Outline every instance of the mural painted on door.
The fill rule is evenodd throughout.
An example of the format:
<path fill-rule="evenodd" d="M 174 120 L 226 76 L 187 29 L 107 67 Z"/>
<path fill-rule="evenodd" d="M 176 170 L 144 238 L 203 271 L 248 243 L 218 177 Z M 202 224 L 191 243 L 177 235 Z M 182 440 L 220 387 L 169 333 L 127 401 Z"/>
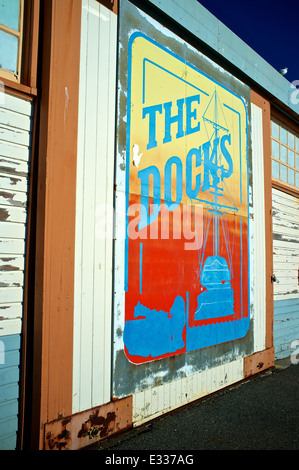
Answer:
<path fill-rule="evenodd" d="M 123 338 L 126 356 L 132 363 L 139 364 L 245 337 L 249 327 L 248 184 L 247 111 L 243 99 L 144 34 L 132 33 L 129 42 L 128 69 L 126 177 L 127 231 L 125 247 L 125 321 Z"/>

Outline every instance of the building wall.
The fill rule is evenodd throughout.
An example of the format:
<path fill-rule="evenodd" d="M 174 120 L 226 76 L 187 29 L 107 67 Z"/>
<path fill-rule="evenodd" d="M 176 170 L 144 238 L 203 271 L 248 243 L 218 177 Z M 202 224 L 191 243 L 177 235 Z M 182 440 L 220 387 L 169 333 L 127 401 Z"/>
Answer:
<path fill-rule="evenodd" d="M 274 365 L 273 326 L 271 163 L 269 95 L 261 96 L 210 58 L 200 50 L 204 37 L 192 45 L 173 32 L 126 0 L 121 1 L 119 11 L 116 2 L 89 0 L 55 0 L 47 3 L 44 26 L 39 158 L 35 303 L 35 324 L 32 447 L 43 449 L 78 449 L 125 429 L 138 425 Z M 233 153 L 234 183 L 229 188 L 238 199 L 237 212 L 233 215 L 218 205 L 217 210 L 225 213 L 230 222 L 219 243 L 224 259 L 228 240 L 234 250 L 232 265 L 234 269 L 234 316 L 223 318 L 218 294 L 211 317 L 196 319 L 186 318 L 206 286 L 200 284 L 198 266 L 198 246 L 187 254 L 180 244 L 181 239 L 138 239 L 126 237 L 129 222 L 127 210 L 144 197 L 148 203 L 164 197 L 162 203 L 166 206 L 180 198 L 181 179 L 164 168 L 181 170 L 180 160 L 187 175 L 186 154 L 206 141 L 196 139 L 196 109 L 204 131 L 203 114 L 216 90 L 220 96 L 219 113 L 225 104 L 229 132 L 233 135 Z M 171 131 L 176 124 L 178 133 L 170 153 L 166 155 L 163 145 L 169 143 L 167 133 L 155 133 L 154 121 L 166 115 L 169 101 L 173 102 L 172 117 L 189 108 L 189 127 L 182 128 L 180 119 L 168 122 Z M 212 156 L 203 162 L 194 151 L 192 164 L 208 187 L 217 177 Z M 162 184 L 138 186 L 149 167 Z M 218 243 L 213 221 L 205 244 L 211 254 Z M 210 47 L 213 38 L 228 38 L 228 31 L 217 26 L 205 40 Z M 182 6 L 174 0 L 163 3 L 166 15 L 171 10 L 175 19 Z M 192 214 L 193 205 L 183 196 L 177 207 Z M 205 239 L 204 225 L 193 220 L 193 232 Z M 193 193 L 196 177 L 190 182 L 185 177 L 182 192 Z M 178 312 L 183 320 L 183 328 L 176 330 L 171 322 Z M 188 335 L 193 327 L 193 332 L 214 330 L 212 334 L 195 334 L 188 344 Z M 205 205 L 199 216 L 208 221 L 207 199 L 202 198 Z M 199 36 L 201 30 L 193 18 L 189 28 Z M 181 21 L 182 26 L 191 15 L 189 2 Z M 143 326 L 149 311 L 156 320 Z M 130 328 L 140 320 L 141 327 L 131 334 Z M 147 213 L 138 222 L 146 221 L 153 213 Z M 70 18 L 66 35 L 64 17 Z M 224 169 L 230 173 L 228 154 Z M 145 103 L 151 91 L 153 100 Z M 240 46 L 241 55 L 249 51 Z M 195 107 L 205 103 L 205 109 Z M 155 136 L 160 142 L 155 148 Z"/>
<path fill-rule="evenodd" d="M 81 23 L 77 125 L 75 226 L 74 235 L 74 308 L 63 322 L 72 330 L 73 340 L 64 364 L 72 363 L 72 381 L 65 380 L 58 371 L 55 377 L 45 372 L 57 369 L 57 357 L 52 346 L 62 333 L 61 319 L 56 330 L 43 325 L 46 360 L 41 366 L 42 410 L 39 419 L 43 423 L 39 446 L 48 449 L 78 449 L 126 428 L 138 425 L 245 378 L 273 365 L 272 318 L 269 254 L 272 250 L 272 239 L 268 235 L 269 215 L 269 158 L 268 131 L 270 123 L 269 103 L 198 50 L 127 1 L 121 1 L 119 13 L 94 0 L 83 0 L 81 11 Z M 157 95 L 148 105 L 159 105 L 172 100 L 186 107 L 201 103 L 206 110 L 216 93 L 220 94 L 218 112 L 225 106 L 229 129 L 233 137 L 234 184 L 230 188 L 238 202 L 234 215 L 218 206 L 230 223 L 217 236 L 212 221 L 210 235 L 204 223 L 193 222 L 193 250 L 183 250 L 180 239 L 128 239 L 128 201 L 131 206 L 143 196 L 150 200 L 149 185 L 138 189 L 137 172 L 155 166 L 161 177 L 160 191 L 168 184 L 169 193 L 163 200 L 164 206 L 180 194 L 180 178 L 163 174 L 169 157 L 178 157 L 172 164 L 180 170 L 180 160 L 185 167 L 187 152 L 205 142 L 196 138 L 196 115 L 189 114 L 189 135 L 176 138 L 168 156 L 161 146 L 149 154 L 146 147 L 151 131 L 142 116 L 142 97 Z M 203 252 L 196 242 L 206 236 L 205 245 L 211 256 L 216 246 L 232 263 L 234 274 L 231 278 L 236 300 L 234 315 L 222 319 L 219 298 L 214 299 L 213 317 L 196 320 L 184 315 L 194 307 L 200 293 L 198 261 Z M 155 319 L 130 337 L 130 326 L 147 316 L 133 314 L 139 301 L 147 314 L 150 309 Z M 202 162 L 201 183 L 216 178 L 210 154 L 209 161 Z M 185 196 L 177 207 L 192 214 L 193 206 Z M 183 329 L 178 330 L 170 320 L 183 312 Z M 210 212 L 207 205 L 198 214 L 207 222 Z M 183 193 L 193 188 L 184 176 Z M 204 132 L 203 109 L 196 108 Z M 49 246 L 46 251 L 45 269 L 51 258 Z M 160 197 L 157 185 L 153 185 L 154 198 Z M 196 333 L 199 325 L 208 333 L 201 335 Z M 51 200 L 52 188 L 48 188 L 47 197 Z M 57 113 L 64 109 L 57 101 Z M 49 79 L 56 81 L 55 69 Z M 163 141 L 163 131 L 155 136 Z M 53 176 L 58 169 L 53 165 L 51 169 Z M 229 174 L 229 163 L 226 159 L 225 168 Z M 53 48 L 53 60 L 59 50 Z M 68 183 L 75 181 L 71 173 Z M 56 156 L 50 152 L 50 162 Z M 50 319 L 50 299 L 47 314 Z"/>
<path fill-rule="evenodd" d="M 298 235 L 299 233 L 299 198 L 286 193 L 277 189 L 273 188 L 273 249 L 274 273 L 276 277 L 276 281 L 274 285 L 274 335 L 275 357 L 279 359 L 289 357 L 292 353 L 297 344 L 299 336 L 299 320 L 298 316 L 299 308 L 299 298 L 298 277 L 299 255 Z"/>
<path fill-rule="evenodd" d="M 127 2 L 122 2 L 120 12 L 118 94 L 118 133 L 116 171 L 116 223 L 114 304 L 113 395 L 119 398 L 133 393 L 133 423 L 137 424 L 246 377 L 248 364 L 245 359 L 270 347 L 266 314 L 266 250 L 265 180 L 263 159 L 269 157 L 269 148 L 264 143 L 264 120 L 269 118 L 262 105 L 252 104 L 250 90 L 174 34 Z M 123 231 L 123 216 L 133 204 L 139 204 L 143 196 L 157 200 L 163 192 L 163 165 L 171 155 L 179 156 L 183 161 L 192 145 L 192 138 L 175 142 L 175 149 L 164 150 L 154 140 L 150 143 L 151 128 L 142 127 L 142 103 L 148 111 L 151 105 L 158 106 L 161 100 L 174 102 L 173 116 L 178 112 L 174 101 L 191 94 L 193 71 L 199 74 L 196 84 L 200 89 L 201 118 L 213 93 L 205 101 L 205 78 L 199 75 L 204 71 L 214 82 L 241 96 L 247 107 L 248 123 L 248 149 L 240 137 L 241 149 L 246 155 L 248 175 L 244 169 L 248 194 L 247 219 L 240 209 L 236 219 L 240 225 L 236 236 L 233 226 L 229 228 L 228 241 L 234 240 L 236 253 L 246 264 L 244 271 L 236 263 L 234 276 L 241 282 L 239 288 L 243 293 L 244 306 L 248 301 L 248 328 L 238 336 L 238 325 L 233 337 L 221 338 L 220 326 L 217 339 L 211 332 L 213 325 L 202 344 L 200 339 L 205 336 L 204 325 L 192 348 L 188 342 L 191 324 L 196 329 L 201 324 L 192 322 L 191 313 L 184 324 L 186 328 L 177 332 L 171 324 L 160 325 L 161 316 L 172 318 L 180 313 L 174 302 L 178 291 L 186 303 L 187 316 L 189 305 L 184 290 L 200 289 L 200 282 L 195 283 L 189 271 L 196 272 L 196 264 L 202 251 L 195 250 L 188 261 L 179 244 L 170 240 L 164 241 L 144 234 L 136 241 Z M 150 164 L 158 167 L 161 177 L 161 187 L 155 188 L 155 173 L 152 193 L 144 186 L 144 194 L 138 187 L 136 166 L 141 173 Z M 156 141 L 161 137 L 158 128 L 158 114 L 162 113 L 156 107 L 157 115 Z M 170 344 L 175 335 L 179 334 L 180 346 Z M 178 192 L 178 177 L 172 177 L 171 184 Z M 243 229 L 246 236 L 240 238 L 242 213 L 244 217 Z M 182 57 L 186 68 L 183 74 L 180 68 Z M 175 82 L 175 95 L 169 94 Z M 156 93 L 152 102 L 146 98 Z M 203 239 L 206 234 L 204 214 Z M 234 132 L 238 132 L 238 124 L 234 123 Z M 165 337 L 169 334 L 169 350 Z M 211 317 L 205 325 L 213 324 Z M 157 146 L 156 153 L 148 153 Z M 185 198 L 179 208 L 184 209 Z M 132 217 L 125 222 L 129 227 Z M 197 143 L 203 143 L 199 134 Z M 213 243 L 207 238 L 207 247 Z M 192 92 L 199 93 L 194 85 Z M 187 68 L 191 62 L 192 73 Z M 202 191 L 201 200 L 207 196 Z M 240 303 L 235 312 L 241 311 Z M 221 115 L 221 102 L 218 109 Z M 243 286 L 247 283 L 248 291 Z"/>
<path fill-rule="evenodd" d="M 23 319 L 24 295 L 24 276 L 26 260 L 27 216 L 29 186 L 29 179 L 31 159 L 31 142 L 33 109 L 32 102 L 4 92 L 0 90 L 0 191 L 0 346 L 1 350 L 0 357 L 0 449 L 16 449 L 19 412 L 19 392 L 21 357 L 21 339 Z"/>

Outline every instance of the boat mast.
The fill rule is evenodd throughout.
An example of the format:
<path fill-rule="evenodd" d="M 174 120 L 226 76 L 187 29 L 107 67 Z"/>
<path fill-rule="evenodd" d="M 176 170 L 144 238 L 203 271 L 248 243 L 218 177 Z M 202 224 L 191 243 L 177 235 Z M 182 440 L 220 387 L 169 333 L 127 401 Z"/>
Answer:
<path fill-rule="evenodd" d="M 217 189 L 218 181 L 215 187 L 214 185 L 214 192 L 215 190 L 214 196 L 215 200 L 214 221 L 214 256 L 218 256 L 218 187 Z M 218 121 L 217 110 L 217 97 L 216 88 L 215 91 L 215 98 L 214 117 L 214 121 L 215 137 L 217 140 L 218 136 L 218 126 L 217 119 Z M 218 146 L 217 146 L 215 154 L 215 163 L 217 169 L 218 167 Z"/>

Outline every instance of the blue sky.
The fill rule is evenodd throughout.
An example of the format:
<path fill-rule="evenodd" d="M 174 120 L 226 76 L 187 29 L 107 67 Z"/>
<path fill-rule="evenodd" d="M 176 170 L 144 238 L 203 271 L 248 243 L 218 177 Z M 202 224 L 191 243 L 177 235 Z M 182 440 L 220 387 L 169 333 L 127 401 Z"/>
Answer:
<path fill-rule="evenodd" d="M 236 34 L 269 63 L 276 69 L 288 67 L 288 74 L 284 77 L 289 81 L 299 80 L 299 0 L 251 0 L 247 2 L 243 2 L 240 0 L 198 0 L 201 4 Z"/>

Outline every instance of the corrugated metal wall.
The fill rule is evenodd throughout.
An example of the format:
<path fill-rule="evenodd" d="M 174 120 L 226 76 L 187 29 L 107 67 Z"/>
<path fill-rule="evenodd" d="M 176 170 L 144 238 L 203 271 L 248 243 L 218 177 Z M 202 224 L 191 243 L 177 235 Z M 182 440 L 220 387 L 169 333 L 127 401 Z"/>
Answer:
<path fill-rule="evenodd" d="M 30 156 L 32 117 L 32 103 L 12 95 L 1 95 L 0 108 L 0 232 L 0 371 L 0 449 L 14 449 L 16 445 L 16 436 L 18 420 L 18 412 L 20 349 L 22 328 L 24 275 L 25 257 L 28 187 Z"/>
<path fill-rule="evenodd" d="M 288 194 L 274 188 L 272 192 L 273 214 L 273 264 L 276 281 L 274 284 L 274 336 L 275 354 L 276 358 L 282 358 L 290 356 L 294 350 L 299 345 L 292 343 L 299 339 L 299 283 L 298 279 L 299 261 L 299 198 Z"/>
<path fill-rule="evenodd" d="M 73 412 L 81 411 L 111 401 L 111 325 L 112 253 L 113 199 L 115 106 L 116 61 L 117 16 L 94 0 L 82 0 L 81 56 L 80 75 L 77 174 L 75 278 L 73 386 Z"/>

